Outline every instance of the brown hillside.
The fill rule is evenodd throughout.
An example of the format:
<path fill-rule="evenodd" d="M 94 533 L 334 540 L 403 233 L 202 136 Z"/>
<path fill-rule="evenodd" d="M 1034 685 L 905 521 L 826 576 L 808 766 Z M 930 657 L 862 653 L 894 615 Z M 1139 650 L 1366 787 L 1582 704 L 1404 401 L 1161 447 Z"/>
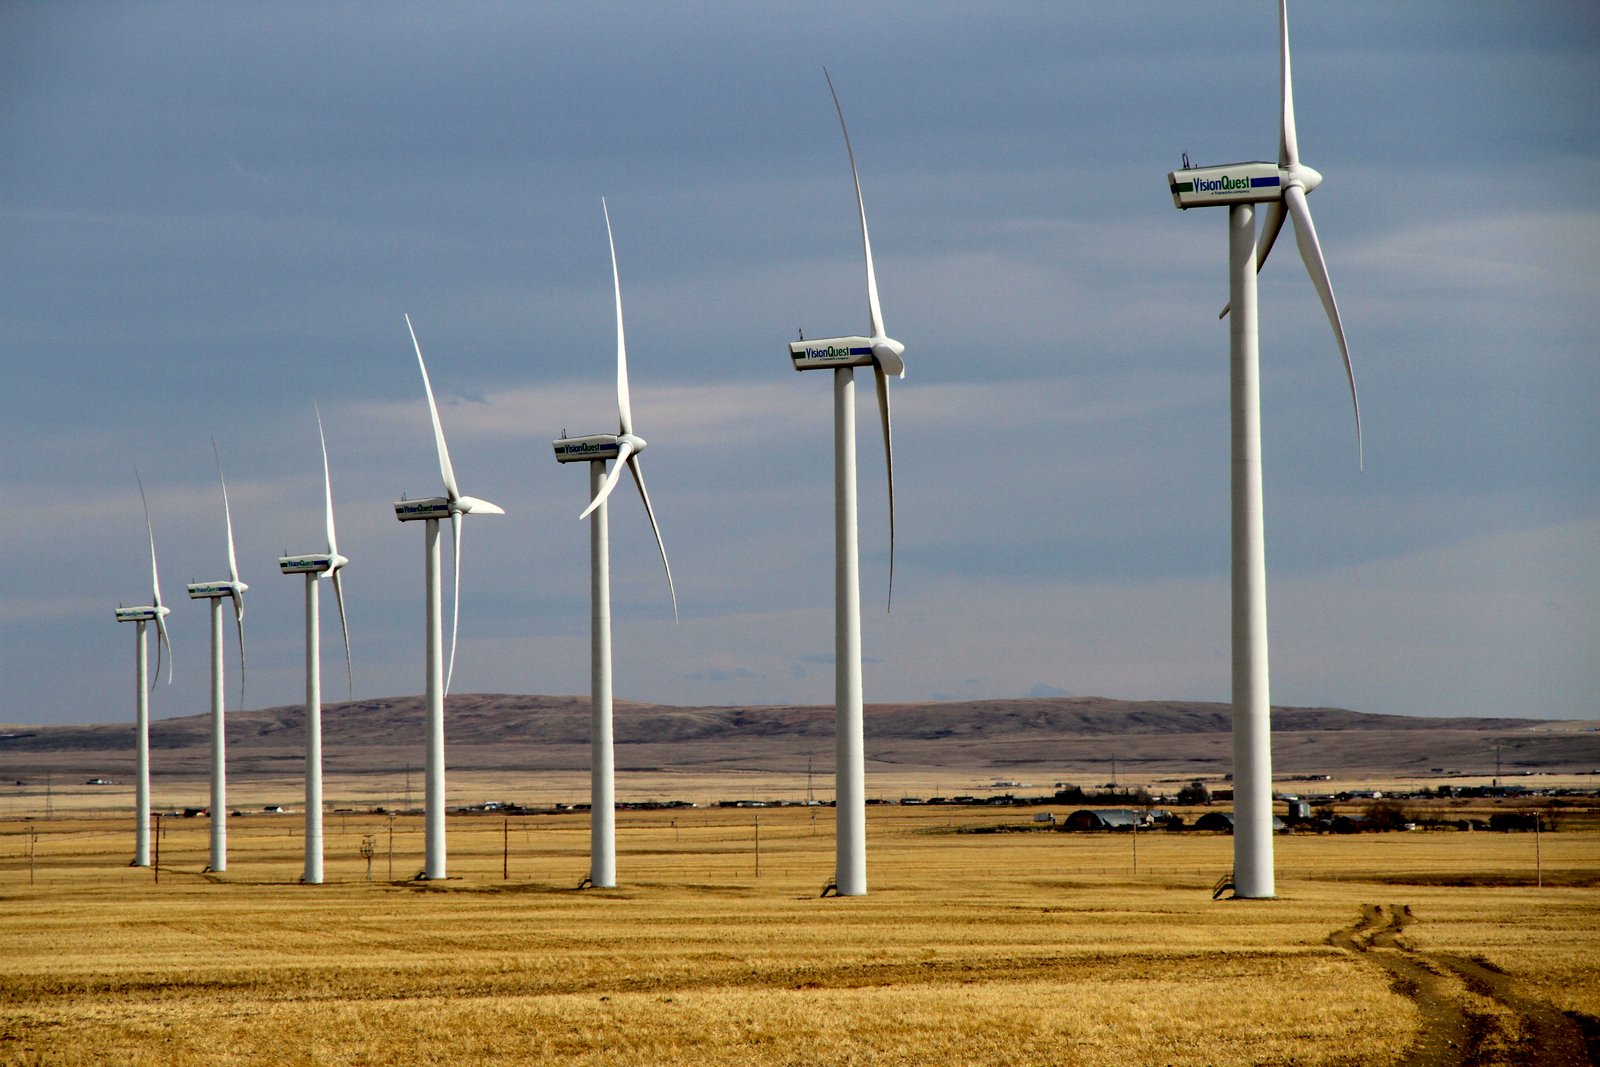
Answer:
<path fill-rule="evenodd" d="M 1226 704 L 1185 701 L 1125 701 L 1080 697 L 868 705 L 866 711 L 867 759 L 880 766 L 981 769 L 1047 768 L 1060 774 L 1095 774 L 1114 760 L 1131 775 L 1218 774 L 1231 765 L 1230 712 Z M 1333 708 L 1275 708 L 1274 767 L 1281 774 L 1360 772 L 1431 773 L 1436 768 L 1465 773 L 1491 773 L 1498 745 L 1506 773 L 1528 770 L 1574 773 L 1600 768 L 1600 729 L 1596 725 L 1509 718 L 1427 718 L 1363 713 Z M 675 707 L 618 700 L 614 709 L 619 768 L 794 770 L 814 761 L 819 771 L 832 768 L 834 715 L 829 707 Z M 448 698 L 446 726 L 451 767 L 481 770 L 578 770 L 588 765 L 589 709 L 584 697 L 464 694 Z M 323 745 L 329 771 L 391 771 L 421 763 L 425 736 L 423 699 L 413 696 L 328 705 L 323 712 Z M 46 766 L 68 772 L 127 774 L 132 767 L 133 727 L 127 724 L 0 727 L 0 763 L 23 771 Z M 240 773 L 288 771 L 304 751 L 303 708 L 283 707 L 228 715 L 228 763 Z M 150 730 L 155 763 L 176 773 L 202 771 L 208 756 L 208 717 L 199 715 L 156 721 Z"/>

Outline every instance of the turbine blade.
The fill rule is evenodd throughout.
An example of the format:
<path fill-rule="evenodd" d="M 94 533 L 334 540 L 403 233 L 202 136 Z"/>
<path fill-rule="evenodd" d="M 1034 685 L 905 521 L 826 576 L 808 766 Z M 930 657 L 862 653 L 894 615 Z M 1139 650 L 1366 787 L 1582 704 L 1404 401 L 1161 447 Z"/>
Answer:
<path fill-rule="evenodd" d="M 147 532 L 152 568 L 153 605 L 160 607 L 159 580 L 151 520 L 146 495 L 142 485 L 142 480 L 136 467 L 135 472 L 147 525 Z"/>
<path fill-rule="evenodd" d="M 135 472 L 147 525 L 147 532 L 150 550 L 152 567 L 152 603 L 157 610 L 156 619 L 158 635 L 157 661 L 151 684 L 153 690 L 155 679 L 159 678 L 163 644 L 166 648 L 168 665 L 168 685 L 172 682 L 173 670 L 170 641 L 163 615 L 160 611 L 162 607 L 159 589 L 159 580 L 151 520 L 146 495 L 142 485 L 142 480 L 136 467 Z"/>
<path fill-rule="evenodd" d="M 457 644 L 459 620 L 461 551 L 461 540 L 464 516 L 462 512 L 452 511 L 451 516 L 454 563 L 453 568 L 453 598 L 450 654 L 444 693 L 448 695 L 453 674 L 453 668 Z"/>
<path fill-rule="evenodd" d="M 320 410 L 314 402 L 314 411 L 316 412 L 325 478 L 325 518 L 327 547 L 329 554 L 338 555 L 331 491 L 331 476 L 327 454 L 324 429 L 320 414 Z"/>
<path fill-rule="evenodd" d="M 1258 240 L 1256 264 L 1258 274 L 1263 267 L 1268 255 L 1281 231 L 1287 214 L 1287 209 L 1283 201 L 1274 201 L 1268 206 L 1261 233 Z M 1231 300 L 1218 315 L 1219 319 L 1226 317 L 1231 309 Z"/>
<path fill-rule="evenodd" d="M 624 466 L 634 453 L 633 445 L 625 441 L 621 444 L 618 456 L 596 496 L 580 514 L 580 521 L 586 518 L 608 498 L 618 481 Z"/>
<path fill-rule="evenodd" d="M 1281 110 L 1281 123 L 1279 165 L 1285 167 L 1296 165 L 1299 161 L 1293 102 L 1286 6 L 1286 0 L 1280 0 Z"/>
<path fill-rule="evenodd" d="M 236 590 L 229 595 L 234 603 L 236 619 L 236 629 L 240 660 L 240 709 L 244 709 L 246 662 L 243 628 L 243 612 L 242 597 Z"/>
<path fill-rule="evenodd" d="M 846 145 L 856 192 L 863 239 L 871 337 L 886 336 L 883 323 L 863 196 L 852 148 L 840 103 L 826 66 L 824 72 L 837 112 Z"/>
<path fill-rule="evenodd" d="M 673 606 L 675 623 L 679 619 L 675 588 L 662 538 L 653 511 L 644 482 L 640 457 L 636 454 L 630 454 L 626 462 L 637 486 L 656 540 L 668 581 Z"/>
<path fill-rule="evenodd" d="M 1300 252 L 1312 281 L 1317 290 L 1339 345 L 1347 376 L 1355 418 L 1358 446 L 1358 462 L 1364 470 L 1364 450 L 1357 393 L 1348 346 L 1328 273 L 1303 190 L 1296 186 L 1291 186 L 1284 192 L 1284 199 L 1294 219 L 1296 237 Z"/>
<path fill-rule="evenodd" d="M 887 478 L 889 533 L 889 568 L 887 612 L 892 609 L 892 592 L 894 571 L 895 537 L 894 485 L 889 387 L 888 378 L 880 365 L 874 363 L 875 384 L 884 442 Z"/>
<path fill-rule="evenodd" d="M 352 666 L 344 600 L 342 592 L 342 584 L 340 570 L 335 569 L 330 576 L 334 591 L 339 614 L 347 664 L 347 680 L 349 696 L 353 701 L 353 670 Z"/>
<path fill-rule="evenodd" d="M 616 312 L 617 356 L 617 396 L 620 432 L 626 434 L 633 433 L 630 392 L 628 381 L 620 279 L 613 235 L 606 203 L 603 197 L 602 202 L 608 234 L 613 272 Z"/>
<path fill-rule="evenodd" d="M 440 418 L 429 378 L 417 338 L 408 313 L 405 318 L 414 346 L 423 378 L 436 444 L 442 477 L 448 499 L 453 501 L 460 496 L 449 456 Z"/>
<path fill-rule="evenodd" d="M 224 502 L 230 576 L 231 581 L 236 583 L 239 581 L 229 500 L 217 445 L 214 436 L 212 441 Z M 239 598 L 235 596 L 236 603 Z M 242 606 L 238 609 L 242 612 Z"/>
<path fill-rule="evenodd" d="M 173 678 L 173 659 L 170 647 L 170 640 L 163 616 L 158 614 L 156 619 L 158 634 L 158 654 L 156 668 L 151 684 L 152 691 L 160 673 L 161 657 L 162 646 L 165 645 L 167 654 L 168 674 L 167 684 L 171 685 Z"/>

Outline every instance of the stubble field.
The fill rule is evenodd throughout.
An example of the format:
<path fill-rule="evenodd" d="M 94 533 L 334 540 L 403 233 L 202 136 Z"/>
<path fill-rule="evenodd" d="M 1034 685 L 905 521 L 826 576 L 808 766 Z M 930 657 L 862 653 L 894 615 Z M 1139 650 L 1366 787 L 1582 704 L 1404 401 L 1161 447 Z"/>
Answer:
<path fill-rule="evenodd" d="M 1027 823 L 1017 812 L 883 806 L 869 809 L 869 897 L 819 898 L 832 863 L 831 809 L 694 809 L 619 814 L 619 889 L 577 891 L 588 862 L 585 816 L 453 816 L 449 882 L 420 884 L 421 818 L 330 813 L 326 820 L 328 885 L 298 886 L 302 846 L 297 815 L 231 819 L 229 872 L 205 876 L 207 820 L 164 818 L 159 872 L 125 867 L 133 842 L 129 819 L 82 813 L 0 826 L 0 1062 L 64 1064 L 964 1064 L 1006 1065 L 1583 1063 L 1600 1030 L 1600 829 L 1584 826 L 1542 835 L 1436 832 L 1278 838 L 1278 900 L 1212 901 L 1212 884 L 1231 864 L 1231 838 L 1207 834 L 970 833 Z M 372 882 L 360 845 L 370 836 Z"/>

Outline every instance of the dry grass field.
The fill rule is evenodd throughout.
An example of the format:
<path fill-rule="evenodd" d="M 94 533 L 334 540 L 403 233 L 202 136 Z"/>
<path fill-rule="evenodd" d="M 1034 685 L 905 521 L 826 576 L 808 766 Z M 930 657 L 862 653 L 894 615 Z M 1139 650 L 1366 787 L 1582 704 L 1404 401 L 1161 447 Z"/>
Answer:
<path fill-rule="evenodd" d="M 831 809 L 727 809 L 619 814 L 619 890 L 575 890 L 587 867 L 587 821 L 582 815 L 451 818 L 451 880 L 430 885 L 406 880 L 420 868 L 421 818 L 329 814 L 326 886 L 300 886 L 299 817 L 262 815 L 230 820 L 230 871 L 206 877 L 206 819 L 163 819 L 160 872 L 124 867 L 133 842 L 128 818 L 81 813 L 0 825 L 0 1062 L 30 1064 L 969 1064 L 1002 1065 L 1585 1063 L 1600 1011 L 1600 828 L 1541 834 L 1536 881 L 1534 835 L 1442 832 L 1279 838 L 1279 900 L 1212 901 L 1211 884 L 1230 865 L 1231 839 L 1202 834 L 961 833 L 1027 821 L 1015 811 L 888 807 L 869 808 L 871 895 L 858 899 L 818 898 L 832 864 Z M 375 847 L 369 883 L 360 844 L 370 834 Z"/>

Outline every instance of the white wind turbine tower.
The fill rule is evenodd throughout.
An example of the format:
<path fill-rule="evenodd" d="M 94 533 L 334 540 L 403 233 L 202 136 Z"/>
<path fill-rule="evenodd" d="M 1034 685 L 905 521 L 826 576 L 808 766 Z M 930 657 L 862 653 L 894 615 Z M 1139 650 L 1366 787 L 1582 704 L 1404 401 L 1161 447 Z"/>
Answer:
<path fill-rule="evenodd" d="M 320 410 L 317 415 L 325 481 L 326 552 L 279 557 L 279 566 L 283 574 L 305 574 L 306 673 L 305 729 L 306 737 L 304 867 L 302 882 L 320 885 L 323 881 L 323 824 L 321 724 L 319 578 L 331 579 L 339 614 L 347 664 L 347 683 L 353 696 L 353 677 L 344 601 L 342 593 L 341 570 L 349 561 L 338 552 L 331 493 L 331 480 Z"/>
<path fill-rule="evenodd" d="M 591 501 L 579 517 L 590 518 L 591 574 L 591 866 L 587 882 L 598 889 L 616 887 L 614 761 L 612 727 L 612 669 L 610 619 L 608 523 L 607 500 L 626 465 L 634 480 L 658 545 L 677 617 L 675 591 L 665 550 L 644 483 L 640 456 L 647 443 L 633 432 L 619 276 L 608 211 L 602 199 L 610 245 L 616 308 L 618 433 L 559 439 L 552 444 L 559 463 L 589 462 Z M 607 460 L 616 460 L 607 476 Z"/>
<path fill-rule="evenodd" d="M 1177 207 L 1228 206 L 1230 303 L 1221 314 L 1230 320 L 1232 553 L 1233 747 L 1235 799 L 1234 882 L 1236 895 L 1248 898 L 1274 897 L 1270 710 L 1260 436 L 1257 276 L 1286 218 L 1292 218 L 1298 247 L 1338 341 L 1355 410 L 1359 458 L 1361 444 L 1359 409 L 1348 347 L 1306 196 L 1322 182 L 1321 174 L 1300 162 L 1294 119 L 1286 0 L 1280 0 L 1281 126 L 1278 163 L 1251 162 L 1199 168 L 1186 167 L 1167 176 Z M 1267 203 L 1265 223 L 1256 244 L 1254 211 L 1256 203 Z"/>
<path fill-rule="evenodd" d="M 430 880 L 446 878 L 444 722 L 444 702 L 453 672 L 459 617 L 460 570 L 463 517 L 467 514 L 505 514 L 502 508 L 487 501 L 459 494 L 429 377 L 411 320 L 405 317 L 422 374 L 446 496 L 400 501 L 393 505 L 399 522 L 422 520 L 425 524 L 425 571 L 427 748 L 425 762 L 425 863 L 422 878 Z M 448 671 L 443 663 L 439 534 L 439 520 L 448 517 L 451 522 L 454 558 L 452 633 Z"/>
<path fill-rule="evenodd" d="M 865 257 L 870 336 L 853 336 L 791 342 L 789 351 L 796 370 L 832 368 L 834 380 L 836 599 L 836 853 L 835 888 L 841 897 L 867 894 L 866 869 L 863 718 L 855 445 L 854 367 L 873 367 L 887 466 L 890 541 L 889 586 L 892 595 L 894 544 L 893 470 L 888 375 L 904 378 L 903 343 L 887 337 L 883 322 L 861 188 L 841 106 L 825 69 L 846 145 L 856 191 Z"/>
<path fill-rule="evenodd" d="M 147 525 L 152 569 L 152 602 L 149 606 L 121 607 L 116 608 L 117 622 L 136 622 L 136 850 L 130 866 L 150 867 L 150 792 L 148 726 L 149 720 L 148 696 L 154 685 L 148 676 L 146 628 L 148 622 L 155 621 L 158 632 L 158 654 L 155 674 L 159 677 L 162 647 L 166 646 L 168 657 L 168 685 L 172 679 L 171 651 L 165 620 L 171 610 L 161 604 L 154 541 L 147 500 L 137 470 L 136 475 Z"/>
<path fill-rule="evenodd" d="M 242 623 L 243 611 L 242 594 L 249 586 L 239 579 L 227 491 L 215 439 L 212 443 L 222 489 L 228 550 L 229 579 L 189 584 L 187 590 L 190 598 L 210 600 L 211 670 L 211 744 L 210 847 L 208 871 L 221 872 L 227 870 L 227 801 L 226 796 L 223 640 L 222 600 L 230 599 L 234 610 L 241 667 L 240 673 L 241 709 L 243 705 L 245 674 L 245 655 Z"/>

